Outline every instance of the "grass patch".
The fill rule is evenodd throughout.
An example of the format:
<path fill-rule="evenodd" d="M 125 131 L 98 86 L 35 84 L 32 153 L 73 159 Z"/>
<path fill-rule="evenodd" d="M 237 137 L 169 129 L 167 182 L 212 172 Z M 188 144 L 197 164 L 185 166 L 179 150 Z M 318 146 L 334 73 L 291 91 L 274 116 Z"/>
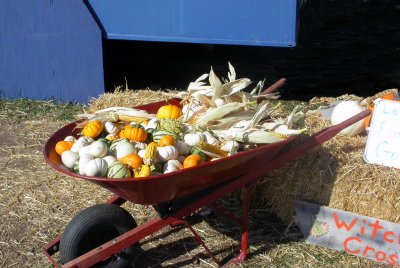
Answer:
<path fill-rule="evenodd" d="M 49 118 L 53 120 L 60 121 L 70 121 L 74 120 L 74 115 L 82 111 L 83 106 L 79 104 L 71 103 L 65 103 L 53 101 L 38 101 L 26 99 L 18 99 L 12 100 L 0 98 L 0 116 L 12 121 L 16 123 L 26 120 L 39 120 L 44 118 Z"/>

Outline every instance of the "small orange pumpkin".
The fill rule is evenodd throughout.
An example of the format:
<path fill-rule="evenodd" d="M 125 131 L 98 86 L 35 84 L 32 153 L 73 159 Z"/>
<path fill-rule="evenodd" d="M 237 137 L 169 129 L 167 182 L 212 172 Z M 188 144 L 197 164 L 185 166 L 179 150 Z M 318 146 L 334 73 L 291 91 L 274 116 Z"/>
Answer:
<path fill-rule="evenodd" d="M 82 133 L 83 135 L 88 137 L 95 138 L 100 135 L 104 127 L 102 122 L 98 120 L 92 120 L 94 121 L 90 121 L 83 129 Z"/>
<path fill-rule="evenodd" d="M 55 150 L 57 153 L 57 154 L 61 155 L 64 151 L 69 150 L 70 150 L 73 144 L 73 142 L 69 141 L 60 141 L 58 142 L 57 142 L 55 146 Z"/>
<path fill-rule="evenodd" d="M 165 105 L 159 108 L 157 114 L 157 118 L 162 119 L 162 118 L 173 119 L 177 119 L 182 116 L 182 112 L 181 108 L 175 105 L 169 104 L 167 105 Z"/>
<path fill-rule="evenodd" d="M 147 133 L 142 127 L 136 126 L 127 125 L 120 133 L 120 138 L 126 138 L 132 141 L 140 142 L 144 142 L 145 141 L 147 137 Z"/>
<path fill-rule="evenodd" d="M 199 154 L 192 154 L 188 156 L 184 159 L 183 166 L 185 168 L 187 168 L 199 165 L 199 164 L 203 163 L 203 159 L 202 158 Z"/>
<path fill-rule="evenodd" d="M 369 127 L 372 115 L 374 108 L 374 103 L 373 103 L 369 105 L 368 108 L 371 112 L 371 114 L 364 119 L 364 123 L 366 128 Z M 381 98 L 385 100 L 395 100 L 395 96 L 393 92 L 388 93 L 380 97 Z"/>
<path fill-rule="evenodd" d="M 142 160 L 140 156 L 136 154 L 130 154 L 126 156 L 118 159 L 120 162 L 125 164 L 133 168 L 134 169 L 138 168 L 139 166 L 143 164 Z"/>
<path fill-rule="evenodd" d="M 158 145 L 161 146 L 166 146 L 170 145 L 175 146 L 175 140 L 173 136 L 169 135 L 164 135 L 159 141 Z"/>

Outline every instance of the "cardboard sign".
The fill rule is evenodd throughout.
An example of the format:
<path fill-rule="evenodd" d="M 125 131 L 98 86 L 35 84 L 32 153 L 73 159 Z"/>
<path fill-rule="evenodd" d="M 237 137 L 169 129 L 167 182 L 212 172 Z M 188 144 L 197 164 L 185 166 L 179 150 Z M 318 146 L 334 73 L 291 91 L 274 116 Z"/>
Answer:
<path fill-rule="evenodd" d="M 393 101 L 380 99 L 376 99 L 372 117 L 371 126 L 370 125 L 364 156 L 364 160 L 368 163 L 373 164 L 377 164 L 391 167 L 400 168 L 400 103 Z"/>
<path fill-rule="evenodd" d="M 334 209 L 327 207 L 301 201 L 295 201 L 295 206 L 296 216 L 295 220 L 306 240 L 308 242 L 329 248 L 339 250 L 343 250 L 353 255 L 367 258 L 382 263 L 388 264 L 396 267 L 400 267 L 400 225 L 386 221 Z"/>

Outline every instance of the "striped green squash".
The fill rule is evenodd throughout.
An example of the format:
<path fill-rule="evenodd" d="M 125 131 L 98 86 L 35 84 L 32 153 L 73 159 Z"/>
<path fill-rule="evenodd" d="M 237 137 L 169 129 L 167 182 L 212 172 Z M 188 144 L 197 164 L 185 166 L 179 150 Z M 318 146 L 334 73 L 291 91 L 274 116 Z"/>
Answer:
<path fill-rule="evenodd" d="M 110 178 L 127 178 L 131 177 L 131 171 L 128 166 L 122 163 L 117 161 L 110 166 L 107 171 L 107 177 Z"/>

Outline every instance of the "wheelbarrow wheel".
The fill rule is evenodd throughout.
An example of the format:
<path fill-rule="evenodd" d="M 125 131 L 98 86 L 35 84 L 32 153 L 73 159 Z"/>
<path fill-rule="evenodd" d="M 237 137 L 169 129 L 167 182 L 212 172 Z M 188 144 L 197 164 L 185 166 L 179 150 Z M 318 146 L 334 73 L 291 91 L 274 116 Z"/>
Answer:
<path fill-rule="evenodd" d="M 60 257 L 63 264 L 67 263 L 73 260 L 87 252 L 103 244 L 136 227 L 137 224 L 131 214 L 124 209 L 116 205 L 110 204 L 98 204 L 83 210 L 74 217 L 67 226 L 60 240 Z M 100 262 L 92 267 L 111 267 L 115 268 L 128 267 L 132 267 L 132 260 L 139 244 L 137 243 L 128 247 L 107 259 Z"/>

